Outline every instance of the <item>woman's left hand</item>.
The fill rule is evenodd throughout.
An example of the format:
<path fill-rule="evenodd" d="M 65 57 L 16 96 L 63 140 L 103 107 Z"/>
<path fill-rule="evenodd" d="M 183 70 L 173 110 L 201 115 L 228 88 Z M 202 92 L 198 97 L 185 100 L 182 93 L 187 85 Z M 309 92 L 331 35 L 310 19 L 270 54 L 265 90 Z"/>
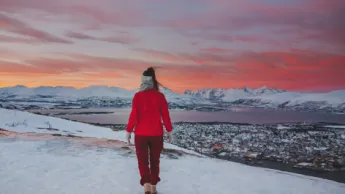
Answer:
<path fill-rule="evenodd" d="M 126 133 L 126 139 L 128 144 L 130 144 L 131 137 L 131 133 L 127 132 Z"/>

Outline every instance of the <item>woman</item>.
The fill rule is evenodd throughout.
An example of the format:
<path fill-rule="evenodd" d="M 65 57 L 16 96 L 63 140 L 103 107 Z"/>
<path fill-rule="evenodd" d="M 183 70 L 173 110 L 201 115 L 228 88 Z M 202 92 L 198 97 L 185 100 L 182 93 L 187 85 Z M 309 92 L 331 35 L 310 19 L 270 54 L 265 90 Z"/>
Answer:
<path fill-rule="evenodd" d="M 157 194 L 156 186 L 160 179 L 159 174 L 160 170 L 159 166 L 160 162 L 160 155 L 163 148 L 163 135 L 164 133 L 162 123 L 162 119 L 168 135 L 170 144 L 172 141 L 172 126 L 168 108 L 168 104 L 164 95 L 159 92 L 159 84 L 156 78 L 155 70 L 151 67 L 144 71 L 141 80 L 141 84 L 140 91 L 136 93 L 132 101 L 132 110 L 130 114 L 128 124 L 126 130 L 126 136 L 129 144 L 131 137 L 131 133 L 135 127 L 135 145 L 138 162 L 139 170 L 141 178 L 140 183 L 144 188 L 145 194 Z"/>

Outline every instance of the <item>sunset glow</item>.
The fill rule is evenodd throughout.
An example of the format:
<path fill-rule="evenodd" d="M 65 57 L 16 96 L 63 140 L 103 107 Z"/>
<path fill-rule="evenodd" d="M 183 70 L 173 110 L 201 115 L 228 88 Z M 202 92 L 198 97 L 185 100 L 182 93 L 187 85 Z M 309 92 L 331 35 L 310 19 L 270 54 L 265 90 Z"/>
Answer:
<path fill-rule="evenodd" d="M 339 0 L 206 0 L 58 0 L 0 0 L 0 87 L 23 85 L 30 87 L 41 86 L 71 86 L 79 88 L 94 85 L 116 86 L 132 89 L 139 87 L 140 75 L 149 65 L 157 67 L 158 78 L 163 85 L 178 92 L 182 92 L 187 89 L 247 87 L 260 87 L 265 86 L 297 91 L 326 91 L 345 89 L 345 0 Z"/>

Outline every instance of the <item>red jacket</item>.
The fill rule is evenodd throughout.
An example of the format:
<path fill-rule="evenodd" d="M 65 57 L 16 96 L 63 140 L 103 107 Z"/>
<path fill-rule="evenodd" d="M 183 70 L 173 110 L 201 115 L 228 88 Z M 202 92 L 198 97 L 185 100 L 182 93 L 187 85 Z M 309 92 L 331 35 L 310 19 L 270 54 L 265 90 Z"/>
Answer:
<path fill-rule="evenodd" d="M 132 132 L 135 126 L 135 134 L 145 136 L 162 136 L 164 133 L 162 124 L 162 120 L 167 131 L 170 132 L 172 131 L 172 126 L 168 108 L 168 104 L 166 99 L 164 95 L 154 89 L 149 89 L 149 90 L 138 92 L 135 95 L 132 101 L 132 109 L 129 118 L 128 124 L 126 128 L 127 132 Z"/>

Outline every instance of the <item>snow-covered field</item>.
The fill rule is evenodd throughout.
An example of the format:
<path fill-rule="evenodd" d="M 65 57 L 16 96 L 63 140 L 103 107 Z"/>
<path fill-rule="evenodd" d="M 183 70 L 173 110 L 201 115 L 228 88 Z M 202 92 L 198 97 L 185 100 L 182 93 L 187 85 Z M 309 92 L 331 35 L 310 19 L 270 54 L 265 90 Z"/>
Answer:
<path fill-rule="evenodd" d="M 43 194 L 68 194 L 81 193 L 85 194 L 98 193 L 131 194 L 142 193 L 142 189 L 138 182 L 139 178 L 136 159 L 134 153 L 130 155 L 123 155 L 120 150 L 106 148 L 88 147 L 70 145 L 63 139 L 41 139 L 30 141 L 20 138 L 0 137 L 0 194 L 24 194 L 28 193 Z M 236 163 L 196 156 L 186 155 L 176 160 L 163 157 L 161 163 L 161 175 L 162 181 L 159 185 L 160 194 L 169 194 L 183 193 L 190 194 L 207 194 L 211 193 L 224 194 L 234 193 L 255 194 L 345 194 L 345 184 L 317 178 L 248 166 Z M 43 116 L 17 111 L 0 109 L 0 128 L 11 131 L 26 132 L 70 134 L 78 136 L 124 140 L 124 132 L 114 132 L 109 129 Z M 181 149 L 173 145 L 165 144 L 165 148 Z M 49 130 L 37 128 L 51 128 Z"/>
<path fill-rule="evenodd" d="M 345 125 L 327 125 L 323 127 L 331 128 L 344 129 L 345 129 Z"/>
<path fill-rule="evenodd" d="M 39 115 L 34 114 L 26 112 L 15 110 L 9 110 L 0 108 L 0 128 L 11 131 L 23 133 L 30 132 L 43 133 L 52 134 L 71 135 L 83 137 L 90 137 L 112 139 L 116 140 L 125 141 L 125 136 L 124 132 L 115 132 L 108 128 L 100 127 L 82 123 L 74 122 L 58 118 Z M 165 148 L 176 149 L 184 151 L 188 153 L 196 154 L 197 153 L 169 144 L 165 144 Z M 131 142 L 135 141 L 133 135 Z"/>

